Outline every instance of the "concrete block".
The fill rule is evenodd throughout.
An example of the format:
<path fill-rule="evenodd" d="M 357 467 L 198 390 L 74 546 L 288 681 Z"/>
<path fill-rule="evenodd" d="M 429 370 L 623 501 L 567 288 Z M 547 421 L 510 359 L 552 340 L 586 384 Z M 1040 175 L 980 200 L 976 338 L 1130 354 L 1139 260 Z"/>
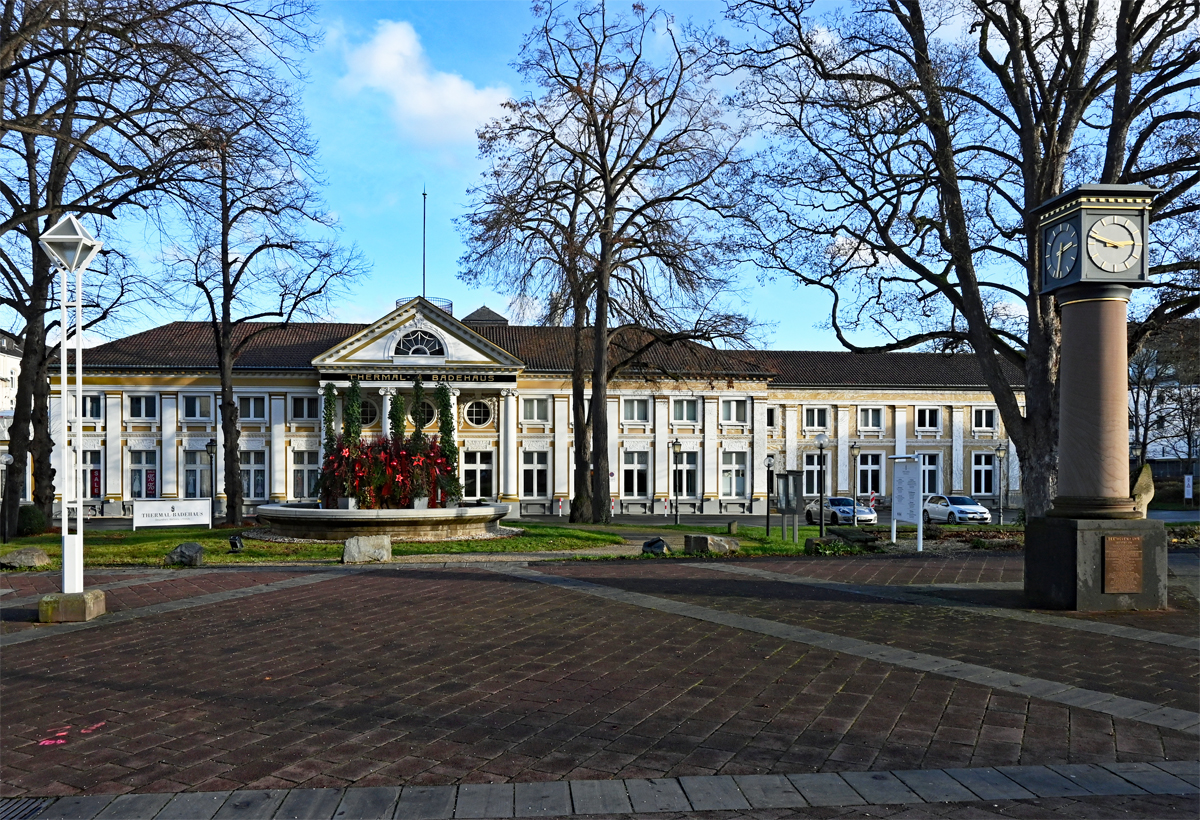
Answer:
<path fill-rule="evenodd" d="M 379 562 L 391 562 L 391 537 L 387 535 L 354 536 L 346 540 L 341 563 L 347 564 Z"/>
<path fill-rule="evenodd" d="M 106 601 L 104 591 L 92 588 L 81 593 L 51 593 L 43 596 L 39 602 L 39 621 L 43 623 L 63 623 L 88 621 L 106 613 Z"/>
<path fill-rule="evenodd" d="M 724 555 L 737 552 L 741 544 L 736 539 L 711 535 L 685 535 L 685 553 L 703 555 Z"/>
<path fill-rule="evenodd" d="M 186 542 L 179 545 L 166 555 L 164 562 L 169 565 L 198 566 L 203 565 L 203 546 L 195 542 Z"/>

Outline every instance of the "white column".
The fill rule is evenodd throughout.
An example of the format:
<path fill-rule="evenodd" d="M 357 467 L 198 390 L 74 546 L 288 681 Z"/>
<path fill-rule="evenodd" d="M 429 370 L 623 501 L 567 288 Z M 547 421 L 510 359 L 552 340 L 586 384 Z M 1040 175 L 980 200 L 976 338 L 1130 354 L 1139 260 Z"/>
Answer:
<path fill-rule="evenodd" d="M 382 428 L 384 435 L 390 437 L 391 433 L 390 421 L 391 405 L 396 392 L 395 388 L 379 388 L 378 392 L 381 398 Z"/>
<path fill-rule="evenodd" d="M 655 396 L 651 410 L 654 436 L 653 443 L 654 456 L 653 490 L 656 503 L 661 499 L 664 511 L 669 507 L 670 489 L 670 461 L 672 452 L 670 442 L 670 404 L 668 396 Z"/>
<path fill-rule="evenodd" d="M 784 409 L 785 461 L 785 469 L 792 470 L 797 470 L 798 443 L 800 432 L 798 424 L 798 408 L 792 404 Z"/>
<path fill-rule="evenodd" d="M 177 395 L 160 393 L 162 437 L 159 497 L 164 498 L 179 498 L 178 463 L 178 420 L 179 412 Z"/>
<path fill-rule="evenodd" d="M 610 475 L 609 479 L 610 493 L 614 500 L 619 498 L 619 479 L 622 465 L 620 460 L 621 454 L 620 444 L 621 432 L 620 423 L 619 398 L 609 397 L 607 404 L 607 411 L 609 431 L 609 465 Z"/>
<path fill-rule="evenodd" d="M 501 498 L 501 503 L 514 503 L 518 501 L 519 462 L 519 451 L 517 445 L 517 413 L 518 401 L 516 389 L 509 388 L 501 391 L 503 398 L 503 414 L 500 444 Z"/>
<path fill-rule="evenodd" d="M 746 457 L 753 463 L 748 465 L 748 470 L 751 476 L 751 511 L 757 511 L 754 506 L 760 499 L 765 505 L 767 488 L 765 459 L 767 452 L 767 426 L 766 419 L 767 401 L 766 397 L 752 398 L 752 445 Z"/>
<path fill-rule="evenodd" d="M 709 503 L 719 498 L 719 454 L 717 445 L 719 432 L 719 400 L 717 396 L 705 396 L 700 403 L 703 410 L 702 421 L 703 422 L 701 464 L 698 468 L 701 479 L 701 497 L 704 501 L 703 512 L 719 512 L 716 504 Z"/>
<path fill-rule="evenodd" d="M 553 439 L 553 485 L 555 506 L 552 512 L 557 513 L 557 502 L 562 501 L 564 514 L 569 513 L 570 486 L 569 488 L 570 467 L 569 427 L 570 423 L 570 396 L 556 395 L 553 399 L 552 431 Z"/>
<path fill-rule="evenodd" d="M 122 411 L 122 393 L 106 393 L 104 397 L 105 405 L 105 496 L 107 501 L 119 502 L 123 496 L 122 445 L 123 434 Z"/>
<path fill-rule="evenodd" d="M 964 411 L 962 407 L 955 407 L 951 409 L 952 427 L 952 492 L 961 494 L 964 490 L 964 454 L 963 447 L 964 425 Z"/>
<path fill-rule="evenodd" d="M 850 412 L 848 407 L 838 407 L 837 412 L 837 427 L 836 431 L 837 453 L 837 492 L 841 494 L 850 494 L 850 459 L 849 444 Z"/>
<path fill-rule="evenodd" d="M 269 397 L 270 417 L 270 450 L 268 455 L 270 474 L 269 496 L 271 501 L 276 502 L 287 501 L 287 473 L 288 467 L 285 443 L 286 397 L 282 395 L 273 395 Z"/>
<path fill-rule="evenodd" d="M 906 444 L 907 428 L 907 407 L 898 405 L 894 407 L 894 425 L 895 455 L 902 456 L 907 454 Z"/>

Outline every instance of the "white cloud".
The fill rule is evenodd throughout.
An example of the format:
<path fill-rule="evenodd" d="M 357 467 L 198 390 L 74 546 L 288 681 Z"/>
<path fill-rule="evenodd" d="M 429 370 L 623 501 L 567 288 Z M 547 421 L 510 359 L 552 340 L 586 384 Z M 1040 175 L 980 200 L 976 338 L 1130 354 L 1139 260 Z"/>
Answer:
<path fill-rule="evenodd" d="M 349 51 L 346 60 L 349 72 L 343 79 L 343 86 L 354 93 L 367 89 L 382 92 L 391 99 L 395 121 L 403 134 L 416 141 L 430 145 L 473 141 L 478 127 L 499 113 L 501 103 L 512 95 L 504 86 L 480 88 L 459 75 L 434 70 L 430 65 L 419 38 L 412 25 L 405 21 L 380 21 L 373 39 Z"/>

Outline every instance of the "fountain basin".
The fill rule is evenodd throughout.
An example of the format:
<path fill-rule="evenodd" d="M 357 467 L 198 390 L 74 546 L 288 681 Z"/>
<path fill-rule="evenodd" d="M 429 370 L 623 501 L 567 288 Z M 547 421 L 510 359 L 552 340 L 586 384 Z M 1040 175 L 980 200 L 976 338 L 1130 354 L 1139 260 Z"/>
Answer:
<path fill-rule="evenodd" d="M 284 504 L 264 504 L 256 508 L 257 519 L 273 532 L 287 537 L 334 541 L 342 541 L 350 537 L 370 535 L 388 535 L 398 540 L 452 540 L 499 532 L 499 520 L 510 513 L 510 505 L 504 504 L 420 510 L 404 509 L 323 509 L 308 505 Z"/>

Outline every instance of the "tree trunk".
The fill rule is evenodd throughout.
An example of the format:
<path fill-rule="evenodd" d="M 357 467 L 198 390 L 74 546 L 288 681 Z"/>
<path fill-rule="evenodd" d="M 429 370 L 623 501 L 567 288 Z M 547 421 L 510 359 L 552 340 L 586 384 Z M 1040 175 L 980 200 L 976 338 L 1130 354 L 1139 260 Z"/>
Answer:
<path fill-rule="evenodd" d="M 45 331 L 44 318 L 37 312 L 32 321 L 27 320 L 21 362 L 17 379 L 16 398 L 10 427 L 8 452 L 14 459 L 7 469 L 3 503 L 9 537 L 15 535 L 20 501 L 24 494 L 29 460 L 32 451 L 31 432 L 36 384 L 41 368 L 38 361 L 45 346 Z M 46 304 L 48 286 L 35 284 L 33 304 Z M 49 473 L 42 480 L 49 486 L 52 500 L 54 472 L 52 466 Z M 41 278 L 34 281 L 40 284 L 47 280 Z"/>
<path fill-rule="evenodd" d="M 34 486 L 33 501 L 50 520 L 53 508 L 56 470 L 53 465 L 54 442 L 50 427 L 50 388 L 48 375 L 49 357 L 45 355 L 45 348 L 43 344 L 38 350 L 43 354 L 37 357 L 31 407 L 32 432 L 33 482 Z M 59 409 L 65 418 L 66 406 Z M 60 355 L 66 355 L 60 349 Z"/>
<path fill-rule="evenodd" d="M 609 256 L 609 250 L 602 246 L 608 243 L 602 238 L 601 259 L 598 268 L 594 330 L 594 340 L 591 409 L 591 419 L 593 439 L 592 452 L 594 467 L 592 486 L 593 521 L 597 523 L 610 523 L 612 514 L 609 473 L 610 469 L 608 454 L 609 438 L 607 407 L 608 369 L 609 270 L 606 263 Z"/>
<path fill-rule="evenodd" d="M 233 394 L 233 357 L 227 343 L 219 353 L 219 361 L 221 385 L 221 423 L 224 442 L 224 472 L 226 503 L 226 523 L 237 526 L 242 524 L 243 491 L 241 477 L 239 450 L 240 432 L 238 426 L 238 410 Z"/>
<path fill-rule="evenodd" d="M 574 311 L 573 332 L 572 415 L 574 426 L 574 481 L 575 493 L 571 500 L 570 521 L 576 523 L 590 523 L 593 518 L 590 466 L 591 458 L 590 437 L 591 431 L 586 392 L 586 377 L 584 351 L 587 313 L 585 296 L 582 300 L 577 297 Z"/>

